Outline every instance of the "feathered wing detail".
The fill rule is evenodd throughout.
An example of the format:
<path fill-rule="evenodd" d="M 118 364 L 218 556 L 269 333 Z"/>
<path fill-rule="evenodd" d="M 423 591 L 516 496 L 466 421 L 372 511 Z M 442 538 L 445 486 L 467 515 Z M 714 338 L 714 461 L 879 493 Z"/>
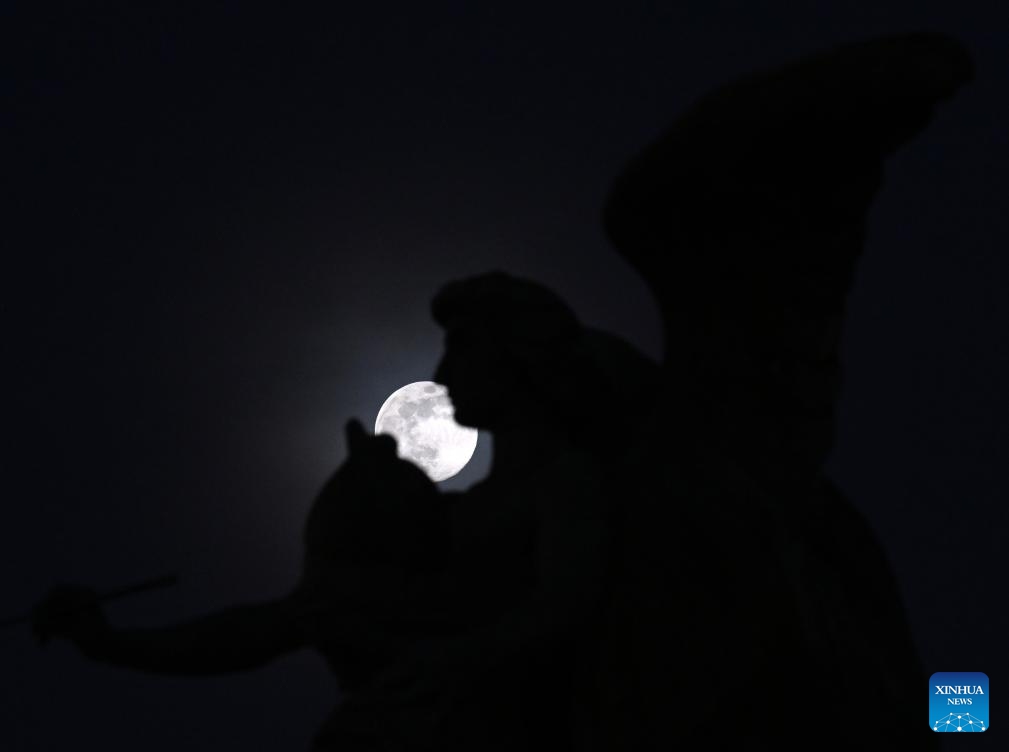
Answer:
<path fill-rule="evenodd" d="M 776 476 L 819 467 L 831 446 L 840 375 L 837 353 L 845 298 L 863 242 L 866 216 L 881 180 L 884 159 L 926 126 L 935 106 L 972 77 L 971 58 L 957 42 L 941 35 L 919 34 L 878 39 L 842 48 L 724 86 L 703 98 L 629 165 L 615 182 L 604 211 L 605 230 L 620 253 L 641 273 L 658 297 L 665 323 L 667 380 L 683 392 L 684 401 L 702 409 L 701 424 L 717 426 L 724 449 L 750 460 L 746 464 Z"/>

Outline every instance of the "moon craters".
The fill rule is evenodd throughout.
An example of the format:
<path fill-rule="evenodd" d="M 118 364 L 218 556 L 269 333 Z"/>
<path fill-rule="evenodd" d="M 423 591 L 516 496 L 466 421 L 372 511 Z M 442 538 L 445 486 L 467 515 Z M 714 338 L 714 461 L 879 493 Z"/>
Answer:
<path fill-rule="evenodd" d="M 399 456 L 418 465 L 435 481 L 442 481 L 455 475 L 468 463 L 475 449 L 478 431 L 458 425 L 454 419 L 454 411 L 445 387 L 433 382 L 413 382 L 398 389 L 385 401 L 376 419 L 375 432 L 389 434 L 396 438 Z"/>

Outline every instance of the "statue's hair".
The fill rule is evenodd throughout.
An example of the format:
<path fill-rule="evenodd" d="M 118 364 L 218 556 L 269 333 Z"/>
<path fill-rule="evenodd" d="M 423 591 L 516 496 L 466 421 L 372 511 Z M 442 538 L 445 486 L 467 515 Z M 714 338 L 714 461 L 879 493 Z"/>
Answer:
<path fill-rule="evenodd" d="M 581 327 L 577 317 L 565 301 L 550 289 L 534 281 L 496 271 L 448 283 L 442 288 L 432 301 L 431 308 L 434 319 L 444 328 L 449 328 L 457 321 L 463 320 L 478 323 L 503 342 L 556 342 L 576 337 Z"/>

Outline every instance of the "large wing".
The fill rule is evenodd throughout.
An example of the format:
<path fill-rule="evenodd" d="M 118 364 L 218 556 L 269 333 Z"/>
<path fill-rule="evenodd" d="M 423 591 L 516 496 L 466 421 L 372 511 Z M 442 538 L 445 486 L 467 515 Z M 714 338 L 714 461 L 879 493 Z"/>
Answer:
<path fill-rule="evenodd" d="M 972 76 L 970 57 L 957 43 L 941 35 L 917 35 L 880 39 L 844 48 L 726 86 L 704 98 L 630 164 L 616 182 L 604 212 L 607 232 L 619 250 L 649 282 L 661 305 L 666 331 L 662 412 L 621 467 L 622 478 L 637 479 L 633 488 L 621 491 L 613 594 L 603 621 L 599 652 L 585 672 L 592 717 L 605 749 L 664 750 L 713 734 L 782 740 L 829 726 L 832 740 L 859 739 L 866 733 L 906 743 L 917 706 L 907 700 L 917 691 L 919 671 L 892 575 L 869 527 L 824 479 L 821 466 L 831 445 L 840 374 L 837 349 L 845 298 L 863 242 L 866 219 L 887 156 L 923 128 L 937 104 Z M 849 691 L 872 675 L 871 691 Z"/>
<path fill-rule="evenodd" d="M 927 125 L 934 107 L 972 77 L 971 58 L 958 43 L 942 35 L 920 34 L 878 39 L 841 48 L 768 73 L 739 80 L 704 97 L 657 140 L 632 161 L 614 183 L 604 214 L 605 230 L 621 254 L 643 275 L 659 299 L 665 322 L 667 380 L 686 397 L 676 409 L 696 408 L 696 426 L 717 426 L 719 442 L 759 472 L 780 476 L 819 470 L 834 435 L 833 415 L 839 387 L 838 343 L 844 301 L 863 242 L 867 211 L 880 184 L 884 159 Z"/>

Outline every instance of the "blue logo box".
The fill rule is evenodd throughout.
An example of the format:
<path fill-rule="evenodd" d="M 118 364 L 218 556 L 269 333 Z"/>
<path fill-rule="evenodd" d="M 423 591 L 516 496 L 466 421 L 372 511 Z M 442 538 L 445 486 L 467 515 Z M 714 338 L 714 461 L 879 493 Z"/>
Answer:
<path fill-rule="evenodd" d="M 931 675 L 929 691 L 929 724 L 934 732 L 972 733 L 983 732 L 989 728 L 989 680 L 986 674 L 978 672 L 938 672 Z"/>

